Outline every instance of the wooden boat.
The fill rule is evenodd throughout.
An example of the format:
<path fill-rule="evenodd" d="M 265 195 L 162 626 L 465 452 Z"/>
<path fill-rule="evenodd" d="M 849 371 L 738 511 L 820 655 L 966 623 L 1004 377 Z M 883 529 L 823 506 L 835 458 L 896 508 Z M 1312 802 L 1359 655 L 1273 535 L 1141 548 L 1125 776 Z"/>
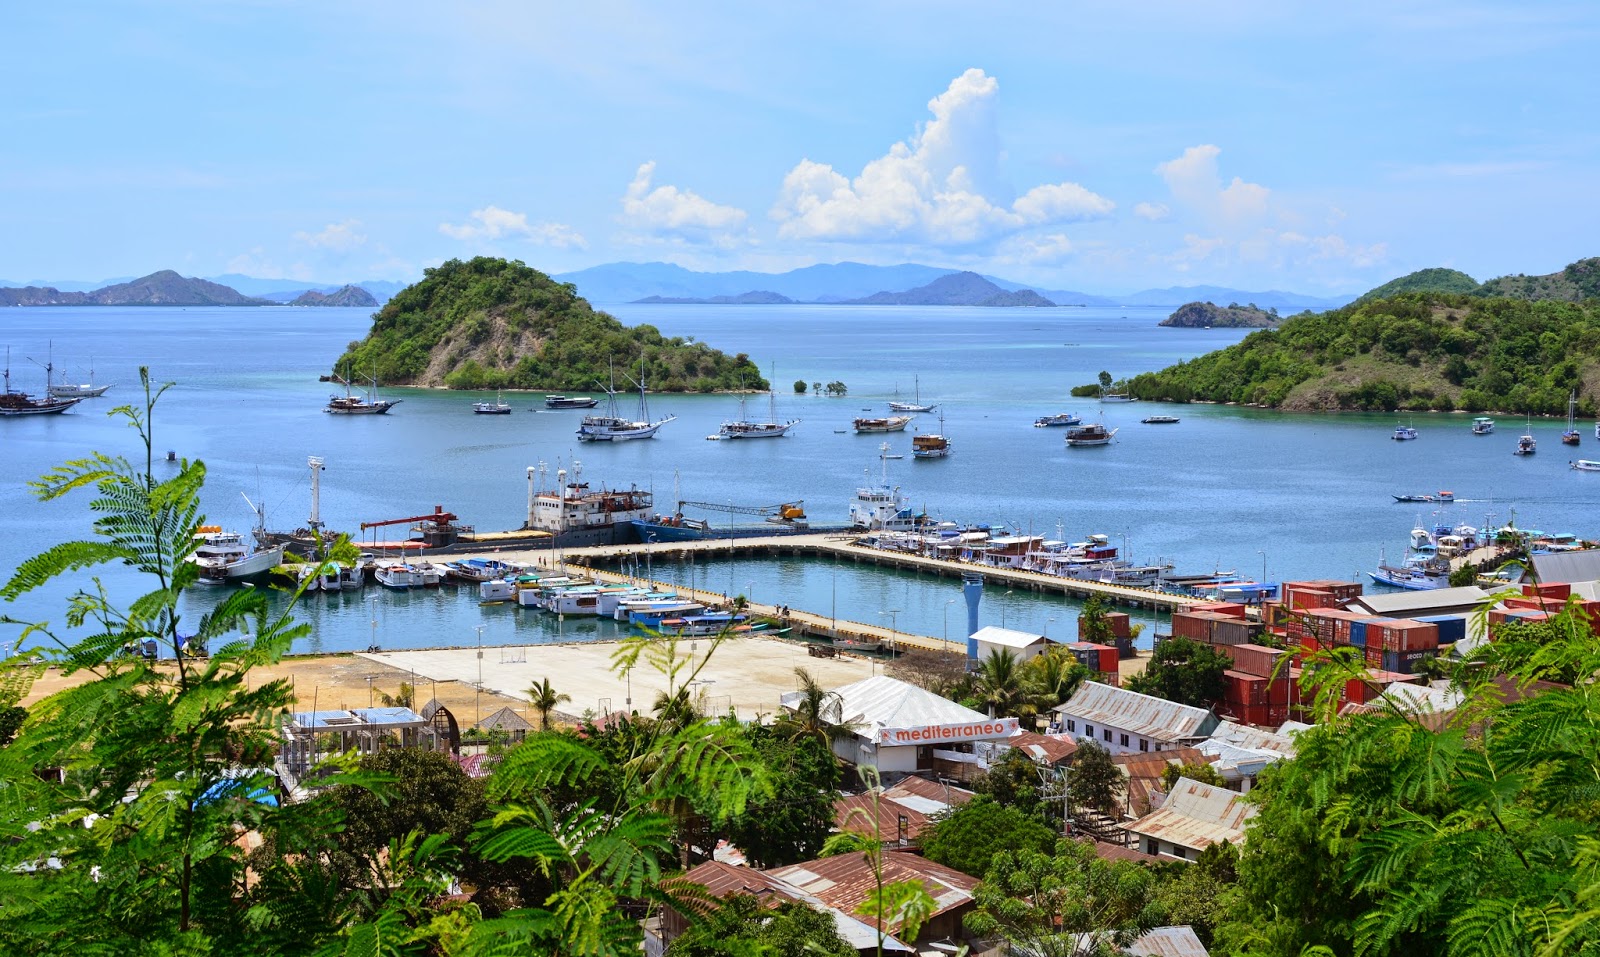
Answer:
<path fill-rule="evenodd" d="M 1100 422 L 1087 425 L 1070 428 L 1065 437 L 1065 442 L 1068 447 L 1078 447 L 1101 446 L 1110 444 L 1118 430 L 1114 429 L 1107 429 Z"/>
<path fill-rule="evenodd" d="M 908 415 L 883 417 L 864 417 L 853 419 L 852 426 L 855 432 L 859 434 L 896 432 L 903 431 L 914 417 Z"/>

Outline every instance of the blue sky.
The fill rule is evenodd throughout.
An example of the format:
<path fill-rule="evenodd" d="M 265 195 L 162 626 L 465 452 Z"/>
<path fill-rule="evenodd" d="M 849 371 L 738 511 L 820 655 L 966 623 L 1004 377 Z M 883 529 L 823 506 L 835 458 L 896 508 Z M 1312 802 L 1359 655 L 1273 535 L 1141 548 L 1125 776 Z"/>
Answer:
<path fill-rule="evenodd" d="M 232 272 L 324 281 L 415 278 L 423 267 L 457 255 L 504 254 L 553 273 L 619 260 L 676 262 L 691 268 L 781 270 L 822 261 L 915 262 L 971 268 L 1050 287 L 1102 292 L 1199 283 L 1318 292 L 1354 292 L 1417 268 L 1448 264 L 1478 276 L 1547 272 L 1600 251 L 1600 132 L 1593 96 L 1600 83 L 1600 7 L 1591 3 L 964 3 L 801 4 L 261 3 L 9 4 L 0 16 L 0 278 L 89 280 L 175 268 L 190 276 Z"/>

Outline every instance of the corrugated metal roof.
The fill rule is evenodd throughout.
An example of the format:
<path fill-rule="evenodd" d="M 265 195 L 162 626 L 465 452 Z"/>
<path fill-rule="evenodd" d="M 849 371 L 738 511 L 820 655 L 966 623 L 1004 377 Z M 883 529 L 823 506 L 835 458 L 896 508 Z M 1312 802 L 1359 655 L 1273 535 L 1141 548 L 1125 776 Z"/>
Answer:
<path fill-rule="evenodd" d="M 768 908 L 790 901 L 796 901 L 833 916 L 839 936 L 851 947 L 858 950 L 875 949 L 877 945 L 877 932 L 873 927 L 806 892 L 771 873 L 713 860 L 701 864 L 677 878 L 669 878 L 662 884 L 670 891 L 673 884 L 696 884 L 704 887 L 709 898 L 721 899 L 738 894 L 754 895 Z M 703 914 L 709 910 L 693 896 L 680 893 L 673 898 L 680 904 Z M 882 945 L 885 951 L 912 952 L 913 948 L 887 935 Z"/>
<path fill-rule="evenodd" d="M 1209 957 L 1209 952 L 1189 925 L 1154 928 L 1137 939 L 1126 948 L 1126 953 L 1132 957 Z"/>
<path fill-rule="evenodd" d="M 884 797 L 890 800 L 899 802 L 912 797 L 936 802 L 941 810 L 951 806 L 959 807 L 972 800 L 976 793 L 957 786 L 912 775 L 908 775 L 883 791 Z"/>
<path fill-rule="evenodd" d="M 533 725 L 507 705 L 496 711 L 479 722 L 479 727 L 485 729 L 498 729 L 508 731 L 525 731 L 532 730 Z"/>
<path fill-rule="evenodd" d="M 1124 827 L 1127 831 L 1200 851 L 1211 844 L 1225 841 L 1238 845 L 1243 844 L 1245 823 L 1258 811 L 1237 792 L 1181 778 L 1160 809 Z"/>
<path fill-rule="evenodd" d="M 1588 582 L 1600 579 L 1600 550 L 1582 550 L 1539 554 L 1532 556 L 1531 566 L 1523 576 L 1523 582 L 1536 581 L 1541 583 Z"/>
<path fill-rule="evenodd" d="M 1077 749 L 1077 744 L 1067 735 L 1045 735 L 1034 732 L 1022 731 L 998 743 L 998 744 L 1021 750 L 1036 762 L 1052 766 L 1059 765 L 1072 757 Z"/>
<path fill-rule="evenodd" d="M 1104 725 L 1164 742 L 1205 737 L 1219 720 L 1208 711 L 1088 680 L 1069 701 L 1055 708 L 1055 712 L 1097 725 Z"/>
<path fill-rule="evenodd" d="M 992 626 L 985 626 L 972 634 L 969 639 L 985 643 L 1020 649 L 1026 649 L 1040 643 L 1049 643 L 1045 636 Z"/>
<path fill-rule="evenodd" d="M 987 716 L 912 684 L 879 674 L 836 689 L 838 722 L 847 726 L 855 735 L 877 740 L 880 729 L 962 724 L 991 721 Z M 782 695 L 781 705 L 791 709 L 800 699 L 800 691 Z"/>
<path fill-rule="evenodd" d="M 854 914 L 876 887 L 874 872 L 862 854 L 848 853 L 775 869 L 770 874 L 790 883 L 849 914 Z M 890 883 L 906 880 L 919 880 L 937 903 L 933 916 L 970 903 L 978 879 L 908 852 L 890 851 L 882 855 L 883 882 Z M 891 934 L 899 929 L 897 921 L 885 927 Z"/>
<path fill-rule="evenodd" d="M 1486 599 L 1489 593 L 1475 586 L 1468 586 L 1383 594 L 1364 594 L 1352 600 L 1346 607 L 1376 615 L 1408 618 L 1472 610 Z"/>

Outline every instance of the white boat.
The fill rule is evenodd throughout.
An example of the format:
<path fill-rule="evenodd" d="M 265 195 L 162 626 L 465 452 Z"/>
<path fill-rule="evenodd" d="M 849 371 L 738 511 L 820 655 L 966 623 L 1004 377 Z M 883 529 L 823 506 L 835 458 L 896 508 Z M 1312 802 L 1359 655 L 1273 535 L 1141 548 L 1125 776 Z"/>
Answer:
<path fill-rule="evenodd" d="M 887 530 L 910 529 L 917 527 L 919 522 L 910 505 L 908 498 L 900 494 L 899 488 L 890 486 L 887 477 L 887 462 L 890 456 L 888 443 L 881 443 L 880 448 L 880 457 L 882 471 L 879 485 L 858 487 L 849 511 L 849 519 L 852 527 L 869 530 Z"/>
<path fill-rule="evenodd" d="M 66 398 L 79 399 L 100 397 L 111 388 L 112 384 L 94 385 L 94 371 L 92 360 L 89 371 L 89 382 L 85 384 L 73 384 L 64 382 L 48 385 L 48 395 L 55 398 Z"/>
<path fill-rule="evenodd" d="M 499 601 L 512 600 L 517 597 L 518 590 L 514 581 L 502 579 L 479 582 L 479 593 L 481 601 Z"/>
<path fill-rule="evenodd" d="M 1381 558 L 1376 570 L 1367 574 L 1376 582 L 1408 590 L 1431 590 L 1448 586 L 1450 570 L 1449 562 L 1439 554 L 1437 535 L 1420 525 L 1412 530 L 1405 560 L 1398 566 L 1388 564 Z M 1453 531 L 1447 526 L 1437 531 L 1448 532 Z"/>
<path fill-rule="evenodd" d="M 423 587 L 438 587 L 445 578 L 445 569 L 441 566 L 432 562 L 424 561 L 412 563 L 412 568 L 414 583 Z"/>
<path fill-rule="evenodd" d="M 318 573 L 316 564 L 306 563 L 294 567 L 297 581 L 297 588 L 301 588 L 306 593 L 320 591 L 322 586 L 322 578 Z"/>
<path fill-rule="evenodd" d="M 338 588 L 342 591 L 359 590 L 364 586 L 364 575 L 360 567 L 340 566 L 337 573 Z M 330 590 L 325 581 L 323 590 Z"/>
<path fill-rule="evenodd" d="M 888 403 L 890 411 L 908 413 L 926 413 L 934 411 L 937 405 L 924 405 L 920 403 L 920 376 L 915 376 L 915 388 L 914 401 L 910 403 L 892 401 Z"/>
<path fill-rule="evenodd" d="M 474 402 L 473 407 L 474 414 L 491 415 L 509 415 L 512 411 L 510 404 L 504 402 L 499 391 L 494 402 Z"/>
<path fill-rule="evenodd" d="M 547 409 L 582 409 L 593 408 L 598 404 L 599 400 L 595 398 L 586 396 L 569 396 L 557 394 L 552 394 L 544 396 L 544 403 Z"/>
<path fill-rule="evenodd" d="M 1578 446 L 1581 442 L 1581 436 L 1575 425 L 1576 393 L 1574 388 L 1569 396 L 1567 429 L 1562 433 L 1561 440 L 1563 444 Z"/>
<path fill-rule="evenodd" d="M 406 590 L 421 584 L 411 565 L 401 562 L 380 565 L 377 570 L 376 577 L 379 584 L 385 587 L 397 590 Z"/>
<path fill-rule="evenodd" d="M 1166 415 L 1150 415 L 1141 420 L 1143 424 L 1179 424 L 1180 418 L 1176 416 Z"/>
<path fill-rule="evenodd" d="M 913 418 L 909 415 L 883 417 L 865 417 L 853 419 L 852 426 L 855 432 L 859 434 L 896 432 L 903 431 Z"/>
<path fill-rule="evenodd" d="M 282 545 L 255 550 L 240 533 L 224 531 L 220 526 L 201 526 L 196 533 L 198 544 L 191 559 L 198 567 L 201 581 L 214 584 L 234 582 L 264 577 L 281 564 L 284 549 Z"/>
<path fill-rule="evenodd" d="M 1040 417 L 1034 422 L 1035 427 L 1067 427 L 1079 425 L 1082 421 L 1080 416 L 1065 412 Z"/>
<path fill-rule="evenodd" d="M 602 416 L 584 416 L 576 433 L 578 440 L 585 442 L 613 442 L 652 438 L 660 427 L 676 418 L 670 415 L 657 421 L 650 420 L 648 411 L 642 359 L 641 360 L 641 377 L 635 382 L 639 389 L 639 419 L 631 420 L 620 417 L 617 412 L 614 379 L 607 393 L 607 414 Z"/>
<path fill-rule="evenodd" d="M 948 438 L 943 434 L 944 416 L 940 415 L 940 434 L 920 434 L 913 437 L 912 450 L 913 457 L 917 459 L 934 459 L 946 457 L 951 453 L 951 444 Z"/>
<path fill-rule="evenodd" d="M 1524 434 L 1518 438 L 1517 448 L 1513 451 L 1513 455 L 1524 456 L 1536 454 L 1536 439 L 1530 434 Z"/>
<path fill-rule="evenodd" d="M 1114 429 L 1106 429 L 1104 425 L 1099 423 L 1093 423 L 1088 425 L 1073 427 L 1069 429 L 1065 437 L 1065 442 L 1068 447 L 1078 447 L 1103 446 L 1111 443 L 1118 430 Z"/>
<path fill-rule="evenodd" d="M 1396 427 L 1391 437 L 1397 441 L 1406 441 L 1418 439 L 1419 435 L 1418 430 L 1411 426 L 1407 425 L 1401 425 Z"/>
<path fill-rule="evenodd" d="M 1571 463 L 1571 467 L 1576 470 L 1595 472 L 1600 472 L 1600 461 L 1588 460 L 1580 459 Z"/>
<path fill-rule="evenodd" d="M 1493 418 L 1488 416 L 1479 416 L 1474 418 L 1471 430 L 1474 435 L 1486 435 L 1492 433 L 1495 428 L 1495 422 Z M 1597 423 L 1597 437 L 1600 437 L 1600 423 Z"/>
<path fill-rule="evenodd" d="M 746 413 L 746 395 L 740 394 L 740 415 L 737 421 L 722 423 L 717 436 L 722 439 L 750 439 L 783 437 L 801 421 L 796 419 L 781 423 L 777 421 L 775 401 L 775 393 L 769 386 L 769 416 L 766 422 L 751 422 Z"/>
<path fill-rule="evenodd" d="M 1104 403 L 1126 403 L 1138 401 L 1135 397 L 1125 393 L 1102 393 L 1099 400 Z"/>

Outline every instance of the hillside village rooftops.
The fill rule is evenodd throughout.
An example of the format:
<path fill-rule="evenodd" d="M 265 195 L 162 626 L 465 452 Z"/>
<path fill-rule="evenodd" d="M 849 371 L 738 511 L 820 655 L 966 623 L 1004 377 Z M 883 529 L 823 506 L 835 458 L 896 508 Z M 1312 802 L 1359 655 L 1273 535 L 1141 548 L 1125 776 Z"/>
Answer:
<path fill-rule="evenodd" d="M 795 901 L 832 916 L 839 936 L 853 949 L 863 951 L 877 948 L 878 935 L 872 926 L 769 872 L 717 861 L 706 861 L 677 878 L 668 878 L 669 882 L 691 883 L 705 887 L 708 896 L 719 900 L 742 894 L 756 897 L 766 907 L 772 908 L 789 901 Z M 884 951 L 912 952 L 912 948 L 886 934 L 883 944 Z M 682 899 L 696 910 L 710 909 L 702 903 L 700 907 L 693 907 L 694 898 L 686 896 Z"/>
<path fill-rule="evenodd" d="M 876 890 L 877 880 L 872 867 L 862 854 L 842 854 L 771 870 L 770 874 L 815 896 L 828 905 L 853 914 Z M 881 868 L 883 884 L 912 880 L 920 881 L 936 902 L 930 918 L 971 902 L 979 879 L 910 853 L 892 851 L 882 854 Z M 885 924 L 885 930 L 891 933 L 898 932 L 902 921 L 897 918 Z"/>
<path fill-rule="evenodd" d="M 1201 850 L 1215 843 L 1228 842 L 1237 846 L 1243 843 L 1247 821 L 1258 812 L 1254 806 L 1246 802 L 1240 793 L 1181 777 L 1161 808 L 1124 827 L 1127 831 L 1190 849 Z"/>
<path fill-rule="evenodd" d="M 1054 708 L 1056 712 L 1099 725 L 1106 725 L 1120 730 L 1163 741 L 1203 738 L 1218 721 L 1211 712 L 1089 680 L 1084 683 L 1068 702 Z"/>

